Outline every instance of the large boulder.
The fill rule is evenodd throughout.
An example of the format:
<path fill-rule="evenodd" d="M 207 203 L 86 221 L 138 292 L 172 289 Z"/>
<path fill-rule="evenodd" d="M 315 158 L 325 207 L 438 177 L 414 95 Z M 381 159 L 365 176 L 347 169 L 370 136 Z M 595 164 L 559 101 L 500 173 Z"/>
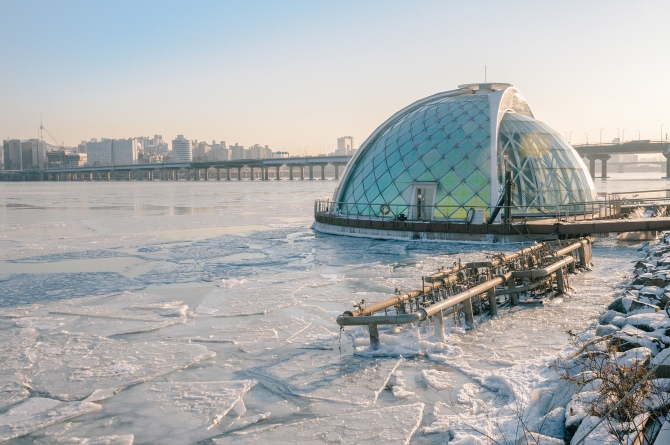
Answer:
<path fill-rule="evenodd" d="M 625 325 L 619 332 L 614 333 L 610 341 L 610 345 L 615 346 L 619 352 L 625 352 L 635 348 L 643 347 L 652 350 L 652 355 L 656 355 L 659 351 L 658 340 L 647 335 L 646 332 L 629 325 Z"/>
<path fill-rule="evenodd" d="M 560 407 L 553 409 L 553 410 L 538 420 L 534 425 L 530 427 L 530 432 L 537 433 L 557 439 L 563 440 L 565 435 L 565 431 L 564 427 L 565 423 L 565 408 Z"/>
<path fill-rule="evenodd" d="M 650 304 L 630 298 L 631 297 L 626 297 L 622 299 L 622 305 L 626 314 L 643 313 L 651 313 L 659 311 L 660 309 L 658 306 Z"/>
<path fill-rule="evenodd" d="M 655 312 L 653 313 L 642 313 L 638 314 L 630 315 L 626 318 L 625 324 L 633 326 L 639 329 L 647 332 L 651 332 L 655 331 L 658 327 L 658 323 L 668 318 L 666 312 Z"/>
<path fill-rule="evenodd" d="M 622 301 L 623 297 L 618 297 L 618 298 L 611 302 L 608 306 L 608 310 L 610 311 L 614 311 L 618 313 L 624 313 L 625 311 L 623 307 Z"/>
<path fill-rule="evenodd" d="M 596 336 L 600 336 L 601 337 L 609 335 L 614 333 L 620 330 L 618 327 L 611 324 L 606 324 L 608 325 L 600 325 L 596 330 Z"/>
<path fill-rule="evenodd" d="M 617 365 L 623 367 L 639 369 L 648 365 L 652 355 L 652 352 L 649 348 L 643 347 L 635 348 L 618 354 L 615 359 Z"/>
<path fill-rule="evenodd" d="M 616 317 L 617 316 L 623 316 L 625 315 L 621 312 L 616 311 L 616 310 L 611 309 L 601 315 L 599 319 L 600 324 L 605 325 L 610 324 L 612 319 Z"/>
<path fill-rule="evenodd" d="M 565 429 L 570 436 L 574 435 L 584 418 L 588 416 L 590 408 L 596 402 L 601 395 L 595 391 L 584 391 L 573 395 L 566 408 L 565 415 Z"/>
<path fill-rule="evenodd" d="M 548 411 L 552 411 L 558 408 L 565 408 L 570 401 L 574 394 L 576 394 L 579 389 L 578 385 L 572 381 L 566 380 L 561 380 L 555 389 L 553 396 L 547 407 Z"/>
<path fill-rule="evenodd" d="M 651 360 L 651 366 L 654 367 L 660 363 L 660 366 L 656 370 L 656 378 L 670 378 L 670 348 L 662 350 L 656 357 Z"/>

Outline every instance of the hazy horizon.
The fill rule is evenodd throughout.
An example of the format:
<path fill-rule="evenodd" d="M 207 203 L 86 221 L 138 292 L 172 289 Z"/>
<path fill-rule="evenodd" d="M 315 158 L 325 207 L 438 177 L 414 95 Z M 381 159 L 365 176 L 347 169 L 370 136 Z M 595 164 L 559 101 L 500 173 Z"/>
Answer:
<path fill-rule="evenodd" d="M 123 138 L 161 134 L 168 142 L 181 133 L 191 139 L 246 145 L 260 144 L 278 150 L 315 155 L 334 150 L 337 136 L 352 135 L 357 146 L 381 123 L 399 109 L 420 98 L 467 83 L 484 82 L 484 63 L 488 67 L 487 81 L 513 83 L 525 95 L 535 116 L 561 133 L 571 132 L 573 144 L 599 141 L 610 141 L 625 128 L 624 138 L 657 139 L 670 131 L 669 94 L 664 82 L 670 63 L 663 51 L 668 40 L 665 22 L 670 14 L 670 4 L 661 1 L 638 4 L 606 1 L 547 3 L 525 1 L 509 2 L 504 8 L 493 2 L 365 2 L 312 3 L 308 2 L 199 2 L 195 5 L 176 2 L 115 2 L 111 3 L 4 1 L 0 6 L 6 24 L 0 31 L 0 46 L 6 62 L 1 78 L 0 137 L 24 139 L 36 137 L 40 121 L 57 140 L 71 146 L 92 138 Z"/>

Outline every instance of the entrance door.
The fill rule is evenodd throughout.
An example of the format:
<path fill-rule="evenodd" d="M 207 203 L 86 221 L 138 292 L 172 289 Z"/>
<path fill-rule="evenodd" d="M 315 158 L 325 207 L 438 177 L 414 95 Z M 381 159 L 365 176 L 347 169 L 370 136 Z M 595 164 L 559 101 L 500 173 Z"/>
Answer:
<path fill-rule="evenodd" d="M 436 186 L 435 184 L 415 184 L 413 192 L 412 213 L 412 219 L 419 220 L 429 220 L 433 218 L 434 209 L 433 209 Z"/>

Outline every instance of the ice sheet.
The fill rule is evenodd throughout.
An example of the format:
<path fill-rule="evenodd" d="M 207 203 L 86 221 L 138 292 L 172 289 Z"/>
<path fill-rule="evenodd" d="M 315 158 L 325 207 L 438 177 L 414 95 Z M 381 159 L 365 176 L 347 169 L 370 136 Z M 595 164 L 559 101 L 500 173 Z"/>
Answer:
<path fill-rule="evenodd" d="M 611 289 L 625 278 L 639 251 L 610 239 L 598 239 L 593 256 L 599 260 L 593 272 L 569 277 L 571 292 L 539 308 L 501 308 L 497 318 L 475 316 L 478 328 L 467 333 L 448 316 L 448 343 L 438 343 L 428 324 L 396 334 L 381 326 L 382 350 L 373 353 L 365 329 L 339 329 L 334 318 L 363 299 L 369 304 L 392 295 L 395 289 L 409 290 L 421 285 L 421 277 L 461 259 L 466 262 L 520 246 L 386 241 L 315 234 L 308 228 L 313 220 L 313 198 L 333 195 L 331 181 L 261 182 L 132 182 L 102 183 L 0 184 L 0 295 L 8 294 L 0 311 L 0 399 L 7 410 L 34 394 L 101 402 L 103 412 L 74 419 L 67 431 L 49 437 L 61 424 L 53 425 L 20 439 L 25 442 L 134 436 L 139 443 L 161 443 L 171 436 L 186 444 L 276 424 L 289 425 L 312 419 L 425 402 L 428 415 L 420 420 L 422 428 L 435 427 L 437 436 L 412 436 L 413 443 L 451 442 L 476 443 L 478 436 L 450 408 L 472 425 L 484 425 L 487 414 L 513 443 L 520 411 L 530 426 L 543 415 L 547 404 L 534 395 L 540 387 L 552 391 L 558 377 L 547 371 L 547 365 L 567 346 L 567 330 L 578 332 L 592 324 L 611 299 Z M 188 411 L 164 411 L 159 403 L 145 394 L 181 394 L 185 389 L 153 391 L 151 386 L 240 380 L 259 380 L 235 408 L 208 431 L 207 417 Z M 169 426 L 152 427 L 161 416 L 171 420 Z M 359 443 L 375 443 L 379 439 L 358 435 Z M 212 394 L 203 390 L 203 404 L 214 403 Z M 192 427 L 179 429 L 184 418 L 195 419 Z"/>
<path fill-rule="evenodd" d="M 29 351 L 33 348 L 37 340 L 37 330 L 33 328 L 13 328 L 0 331 L 0 411 L 29 397 L 29 376 L 32 372 L 32 366 Z"/>
<path fill-rule="evenodd" d="M 80 334 L 61 334 L 50 335 L 32 349 L 34 372 L 32 381 L 34 389 L 63 400 L 80 400 L 89 396 L 96 390 L 110 390 L 115 392 L 127 387 L 183 368 L 216 355 L 202 345 L 155 341 L 149 342 L 137 342 Z"/>
<path fill-rule="evenodd" d="M 218 445 L 242 443 L 269 444 L 278 445 L 296 443 L 321 443 L 358 444 L 362 443 L 387 444 L 408 444 L 420 424 L 425 404 L 421 403 L 416 403 L 409 405 L 404 405 L 318 418 L 290 424 L 277 424 L 266 427 L 257 427 L 231 434 L 225 437 L 212 439 Z"/>
<path fill-rule="evenodd" d="M 361 362 L 350 357 L 325 362 L 317 353 L 306 353 L 297 353 L 288 359 L 278 361 L 268 366 L 257 367 L 249 370 L 249 374 L 266 385 L 276 386 L 281 391 L 289 395 L 305 397 L 311 399 L 366 406 L 374 405 L 380 393 L 387 384 L 391 376 L 401 361 L 397 360 L 380 359 Z"/>
<path fill-rule="evenodd" d="M 97 404 L 89 402 L 63 402 L 46 398 L 36 397 L 27 400 L 4 413 L 0 415 L 0 442 L 6 441 L 23 436 L 56 423 L 101 410 L 101 406 Z"/>
<path fill-rule="evenodd" d="M 133 434 L 137 443 L 150 443 L 173 444 L 195 443 L 220 434 L 237 419 L 250 424 L 260 421 L 253 413 L 239 413 L 244 405 L 243 399 L 256 382 L 247 380 L 204 382 L 178 381 L 148 382 L 128 389 L 103 403 L 105 416 L 87 424 L 76 425 L 67 434 L 78 437 L 104 434 L 109 428 L 109 424 L 113 423 L 120 432 Z"/>

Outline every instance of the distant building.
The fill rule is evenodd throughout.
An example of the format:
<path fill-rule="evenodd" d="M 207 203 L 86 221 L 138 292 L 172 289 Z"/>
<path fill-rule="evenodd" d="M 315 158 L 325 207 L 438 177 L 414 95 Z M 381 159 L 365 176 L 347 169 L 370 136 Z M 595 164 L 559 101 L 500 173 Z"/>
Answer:
<path fill-rule="evenodd" d="M 104 166 L 113 164 L 112 149 L 112 140 L 103 138 L 100 142 L 95 139 L 91 139 L 86 145 L 87 161 L 89 166 Z"/>
<path fill-rule="evenodd" d="M 145 155 L 148 157 L 145 157 L 145 162 L 151 164 L 160 164 L 164 162 L 164 158 L 162 154 L 152 153 L 154 154 Z"/>
<path fill-rule="evenodd" d="M 209 153 L 209 159 L 213 161 L 226 161 L 230 160 L 230 151 L 226 146 L 225 140 L 220 142 L 221 143 L 216 143 L 216 141 L 212 141 L 211 149 Z"/>
<path fill-rule="evenodd" d="M 287 158 L 290 156 L 288 152 L 278 151 L 279 152 L 274 152 L 272 155 L 273 158 Z"/>
<path fill-rule="evenodd" d="M 204 161 L 208 160 L 208 154 L 211 149 L 210 145 L 203 141 L 199 143 L 193 147 L 192 156 L 192 161 Z"/>
<path fill-rule="evenodd" d="M 334 155 L 343 156 L 348 156 L 352 155 L 354 140 L 353 142 L 353 137 L 349 136 L 345 136 L 337 139 L 337 148 Z"/>
<path fill-rule="evenodd" d="M 165 157 L 169 152 L 169 147 L 167 143 L 162 140 L 162 135 L 154 135 L 154 138 L 138 138 L 138 142 L 139 142 L 144 153 L 149 154 L 159 154 Z"/>
<path fill-rule="evenodd" d="M 272 152 L 267 145 L 263 146 L 256 144 L 248 149 L 248 155 L 244 158 L 251 159 L 263 159 L 272 158 Z"/>
<path fill-rule="evenodd" d="M 4 164 L 6 170 L 22 170 L 22 149 L 20 140 L 4 140 L 3 143 Z"/>
<path fill-rule="evenodd" d="M 66 162 L 65 159 L 65 154 L 66 156 L 65 150 L 53 150 L 55 151 L 50 151 L 46 153 L 47 163 L 47 168 L 60 168 L 64 166 Z"/>
<path fill-rule="evenodd" d="M 138 155 L 138 144 L 136 138 L 131 138 L 127 139 L 116 139 L 112 140 L 112 165 L 131 165 L 137 163 Z"/>
<path fill-rule="evenodd" d="M 21 143 L 22 161 L 21 159 L 22 169 L 43 169 L 46 165 L 46 143 L 37 139 L 29 139 L 31 140 L 22 141 Z"/>
<path fill-rule="evenodd" d="M 72 168 L 85 166 L 87 163 L 87 153 L 79 153 L 73 152 L 75 153 L 64 153 L 63 160 L 63 166 L 67 168 Z"/>
<path fill-rule="evenodd" d="M 236 142 L 235 145 L 229 146 L 230 154 L 230 160 L 241 160 L 245 159 L 245 151 L 244 147 L 239 145 Z"/>
<path fill-rule="evenodd" d="M 81 142 L 77 147 L 77 153 L 87 153 L 87 142 L 85 141 L 81 141 Z"/>
<path fill-rule="evenodd" d="M 186 139 L 183 135 L 178 135 L 177 138 L 172 141 L 172 160 L 175 162 L 191 162 L 193 157 L 192 149 L 192 145 L 191 141 Z"/>

